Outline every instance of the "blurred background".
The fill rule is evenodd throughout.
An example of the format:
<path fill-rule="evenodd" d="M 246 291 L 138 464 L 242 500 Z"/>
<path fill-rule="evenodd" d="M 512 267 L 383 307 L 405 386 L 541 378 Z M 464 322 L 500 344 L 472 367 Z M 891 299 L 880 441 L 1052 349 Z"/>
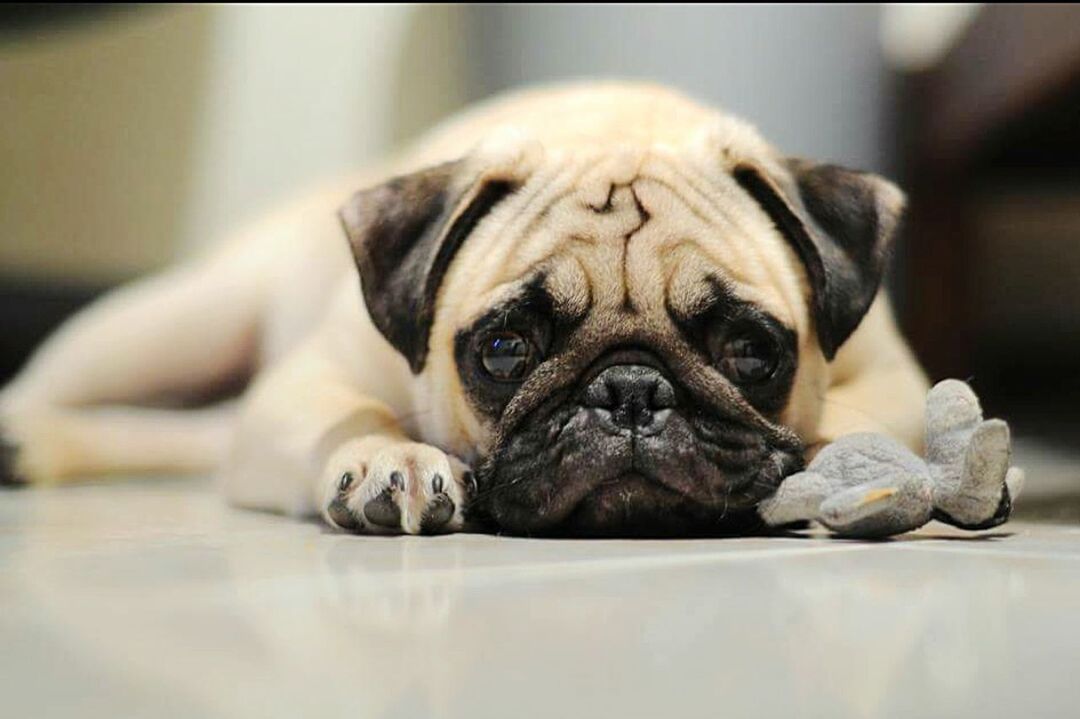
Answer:
<path fill-rule="evenodd" d="M 1004 415 L 1049 453 L 1068 453 L 1080 426 L 1080 46 L 1080 9 L 1076 6 L 520 6 L 194 7 L 4 6 L 0 18 L 0 383 L 15 371 L 37 341 L 70 312 L 109 287 L 188 255 L 310 186 L 369 163 L 468 102 L 522 84 L 585 76 L 639 77 L 668 83 L 750 119 L 784 151 L 878 171 L 897 179 L 911 195 L 910 211 L 891 284 L 903 326 L 933 377 L 955 376 L 971 380 L 993 413 Z"/>

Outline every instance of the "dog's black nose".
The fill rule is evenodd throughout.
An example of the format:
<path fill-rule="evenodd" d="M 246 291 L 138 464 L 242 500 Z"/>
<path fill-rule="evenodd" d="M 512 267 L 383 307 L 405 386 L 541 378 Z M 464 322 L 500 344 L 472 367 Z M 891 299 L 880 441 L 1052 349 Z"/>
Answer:
<path fill-rule="evenodd" d="M 604 425 L 615 431 L 630 430 L 645 434 L 652 434 L 661 430 L 671 407 L 675 406 L 675 391 L 672 385 L 658 369 L 642 365 L 614 365 L 603 370 L 585 389 L 582 399 L 585 406 L 597 410 L 606 421 Z"/>

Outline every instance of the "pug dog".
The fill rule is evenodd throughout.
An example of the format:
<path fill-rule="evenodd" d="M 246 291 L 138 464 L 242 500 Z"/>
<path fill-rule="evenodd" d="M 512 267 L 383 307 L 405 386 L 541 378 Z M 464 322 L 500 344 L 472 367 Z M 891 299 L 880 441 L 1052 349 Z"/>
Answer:
<path fill-rule="evenodd" d="M 755 507 L 822 445 L 851 431 L 882 431 L 918 448 L 927 380 L 898 332 L 880 285 L 905 198 L 893 184 L 875 175 L 783 156 L 740 120 L 667 89 L 650 85 L 587 83 L 525 91 L 488 101 L 434 129 L 403 155 L 372 174 L 335 185 L 260 222 L 205 257 L 110 294 L 62 326 L 0 397 L 9 475 L 33 483 L 104 473 L 217 471 L 227 499 L 239 506 L 321 517 L 334 528 L 359 533 L 442 533 L 477 527 L 518 534 L 578 536 L 680 535 L 755 531 Z M 182 408 L 237 379 L 248 384 L 239 401 Z"/>

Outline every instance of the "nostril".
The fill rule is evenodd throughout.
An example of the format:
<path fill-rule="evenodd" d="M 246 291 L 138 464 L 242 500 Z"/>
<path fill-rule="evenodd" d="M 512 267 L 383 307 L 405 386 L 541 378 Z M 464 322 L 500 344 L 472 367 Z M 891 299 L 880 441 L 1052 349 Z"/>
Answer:
<path fill-rule="evenodd" d="M 613 409 L 615 404 L 615 397 L 611 387 L 605 378 L 601 377 L 589 385 L 586 389 L 582 397 L 583 404 L 587 407 L 596 408 Z"/>
<path fill-rule="evenodd" d="M 651 408 L 658 409 L 670 409 L 676 406 L 676 400 L 674 388 L 668 380 L 662 378 L 658 378 L 652 389 L 650 400 Z"/>

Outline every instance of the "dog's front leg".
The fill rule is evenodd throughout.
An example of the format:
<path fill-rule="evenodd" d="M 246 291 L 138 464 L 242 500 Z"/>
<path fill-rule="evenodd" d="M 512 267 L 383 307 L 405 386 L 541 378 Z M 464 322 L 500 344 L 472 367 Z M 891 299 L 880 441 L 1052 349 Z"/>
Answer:
<path fill-rule="evenodd" d="M 845 435 L 860 432 L 884 433 L 900 441 L 916 452 L 921 453 L 924 431 L 925 400 L 929 385 L 927 378 L 899 333 L 886 297 L 882 296 L 874 304 L 858 329 L 840 350 L 831 369 L 832 383 L 825 394 L 823 411 L 814 445 L 817 449 Z"/>
<path fill-rule="evenodd" d="M 437 533 L 459 531 L 464 525 L 464 511 L 472 476 L 466 464 L 437 448 L 408 438 L 388 404 L 361 393 L 344 370 L 313 351 L 304 349 L 261 377 L 248 393 L 242 409 L 232 455 L 225 472 L 225 490 L 231 501 L 238 505 L 296 514 L 318 513 L 332 526 L 359 533 Z"/>

